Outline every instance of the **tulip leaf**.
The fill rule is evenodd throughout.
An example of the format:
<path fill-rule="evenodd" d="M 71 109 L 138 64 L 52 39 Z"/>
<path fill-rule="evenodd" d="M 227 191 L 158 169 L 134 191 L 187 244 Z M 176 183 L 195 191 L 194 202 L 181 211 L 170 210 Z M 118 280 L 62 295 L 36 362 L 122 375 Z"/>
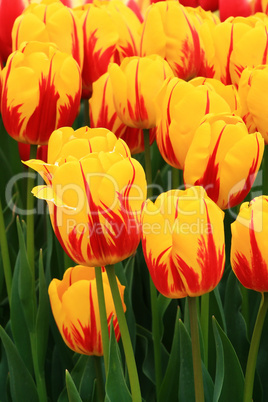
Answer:
<path fill-rule="evenodd" d="M 239 402 L 243 400 L 244 376 L 236 353 L 229 339 L 215 319 L 213 317 L 213 329 L 216 347 L 217 356 L 216 365 L 215 387 L 214 388 L 213 402 L 226 402 L 224 401 L 233 402 Z"/>
<path fill-rule="evenodd" d="M 2 340 L 7 356 L 8 363 L 10 375 L 10 385 L 11 389 L 12 401 L 19 402 L 27 400 L 27 402 L 38 402 L 38 396 L 35 384 L 32 377 L 19 354 L 14 344 L 1 325 L 0 328 L 0 336 Z"/>
<path fill-rule="evenodd" d="M 171 298 L 168 298 L 164 296 L 161 294 L 159 294 L 157 298 L 157 308 L 159 316 L 160 326 L 160 340 L 162 340 L 164 331 L 163 319 L 164 315 L 172 300 Z"/>
<path fill-rule="evenodd" d="M 177 401 L 179 379 L 180 351 L 179 322 L 180 315 L 180 311 L 178 308 L 175 323 L 175 327 L 172 346 L 167 367 L 163 381 L 161 385 L 159 396 L 159 402 L 164 402 L 168 400 L 173 401 Z"/>
<path fill-rule="evenodd" d="M 35 291 L 33 278 L 28 260 L 24 238 L 21 226 L 18 218 L 17 220 L 17 228 L 19 240 L 20 256 L 20 261 L 19 284 L 19 294 L 22 305 L 25 318 L 29 331 L 32 332 L 34 331 L 35 322 L 36 306 L 35 301 L 33 296 Z"/>
<path fill-rule="evenodd" d="M 128 388 L 125 380 L 121 357 L 119 348 L 115 337 L 113 325 L 111 325 L 110 330 L 109 358 L 107 378 L 106 381 L 106 396 L 105 401 L 115 402 L 131 402 L 132 398 Z"/>
<path fill-rule="evenodd" d="M 69 402 L 82 402 L 82 400 L 77 389 L 73 380 L 67 369 L 66 372 L 66 385 L 68 396 Z"/>
<path fill-rule="evenodd" d="M 12 282 L 11 296 L 10 317 L 11 327 L 13 339 L 17 349 L 21 357 L 29 371 L 33 375 L 34 371 L 33 370 L 31 347 L 29 333 L 25 319 L 21 302 L 18 291 L 19 283 L 20 261 L 20 253 L 17 258 L 13 275 Z"/>
<path fill-rule="evenodd" d="M 195 398 L 194 379 L 192 357 L 192 350 L 191 339 L 189 334 L 185 326 L 181 320 L 179 320 L 179 326 L 180 348 L 180 361 L 179 384 L 179 402 L 195 402 Z M 208 372 L 203 363 L 202 364 L 202 370 L 204 389 L 205 401 L 212 401 L 213 391 L 213 383 L 211 378 Z"/>
<path fill-rule="evenodd" d="M 43 265 L 42 252 L 40 252 L 39 263 L 39 302 L 36 320 L 36 329 L 37 349 L 39 368 L 41 372 L 44 370 L 44 366 L 45 362 L 47 345 L 49 328 L 49 304 L 48 291 L 44 271 Z"/>

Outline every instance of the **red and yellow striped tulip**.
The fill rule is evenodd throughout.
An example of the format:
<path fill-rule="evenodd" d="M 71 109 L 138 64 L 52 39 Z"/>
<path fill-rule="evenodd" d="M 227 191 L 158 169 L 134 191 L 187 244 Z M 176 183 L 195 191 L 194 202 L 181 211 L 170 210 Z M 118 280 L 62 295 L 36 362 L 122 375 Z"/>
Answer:
<path fill-rule="evenodd" d="M 267 249 L 268 227 L 268 196 L 260 196 L 249 202 L 246 202 L 241 205 L 236 221 L 231 224 L 232 237 L 231 244 L 231 262 L 232 268 L 235 274 L 244 287 L 260 292 L 268 292 L 268 256 Z"/>
<path fill-rule="evenodd" d="M 13 25 L 15 20 L 23 11 L 29 4 L 30 0 L 15 0 L 9 1 L 1 0 L 0 3 L 0 59 L 5 63 L 12 50 L 12 42 L 11 33 Z"/>
<path fill-rule="evenodd" d="M 190 14 L 185 7 L 174 1 L 161 1 L 151 5 L 148 9 L 145 16 L 141 38 L 141 46 L 140 55 L 145 56 L 157 54 L 166 60 L 172 68 L 175 76 L 184 79 L 190 79 L 200 74 L 204 71 L 205 59 L 205 53 L 203 47 L 203 43 L 201 43 L 198 30 L 198 24 L 195 24 Z"/>
<path fill-rule="evenodd" d="M 84 138 L 76 138 L 70 137 L 66 142 L 60 129 L 52 136 L 48 148 L 48 162 L 56 160 L 55 164 L 48 165 L 40 161 L 31 160 L 25 164 L 38 171 L 45 179 L 48 184 L 44 186 L 37 186 L 32 191 L 36 197 L 47 201 L 51 220 L 54 231 L 64 250 L 72 259 L 79 264 L 90 266 L 106 266 L 123 260 L 134 253 L 139 243 L 141 234 L 140 221 L 140 215 L 141 207 L 146 198 L 147 187 L 144 170 L 137 160 L 132 159 L 128 147 L 121 139 L 117 140 L 114 134 L 105 129 L 91 129 L 92 138 L 85 133 Z M 55 144 L 59 144 L 60 152 L 53 156 Z M 106 136 L 98 133 L 106 131 Z"/>
<path fill-rule="evenodd" d="M 152 279 L 158 291 L 168 298 L 182 298 L 188 296 L 198 296 L 211 291 L 217 286 L 223 274 L 225 259 L 225 249 L 223 220 L 224 214 L 214 202 L 207 197 L 205 190 L 199 187 L 194 187 L 185 191 L 179 190 L 172 190 L 161 194 L 154 203 L 148 200 L 142 212 L 142 224 L 143 230 L 142 243 L 145 259 Z"/>
<path fill-rule="evenodd" d="M 26 143 L 42 145 L 46 145 L 53 130 L 59 127 L 72 125 L 76 117 L 80 106 L 81 90 L 81 74 L 80 69 L 73 57 L 65 53 L 59 51 L 53 44 L 37 42 L 29 42 L 21 46 L 20 50 L 13 52 L 9 57 L 6 65 L 1 74 L 2 88 L 2 95 L 1 110 L 3 122 L 8 133 L 17 141 Z"/>
<path fill-rule="evenodd" d="M 241 115 L 248 128 L 249 132 L 259 131 L 262 135 L 267 145 L 268 143 L 268 109 L 267 105 L 268 99 L 268 65 L 261 65 L 254 68 L 248 68 L 244 69 L 239 82 L 238 92 L 241 100 Z"/>
<path fill-rule="evenodd" d="M 245 18 L 241 17 L 231 18 L 216 26 L 213 31 L 213 36 L 215 44 L 215 58 L 214 62 L 215 68 L 215 73 L 214 77 L 220 80 L 225 84 L 234 84 L 238 86 L 242 71 L 247 67 L 253 67 L 262 64 L 266 64 L 268 60 L 267 48 L 268 40 L 267 31 L 268 17 L 261 13 Z"/>
<path fill-rule="evenodd" d="M 195 132 L 194 137 L 186 157 L 184 169 L 184 181 L 186 186 L 195 185 L 203 186 L 206 190 L 208 195 L 220 208 L 224 209 L 233 207 L 241 203 L 249 192 L 254 182 L 261 163 L 264 150 L 264 140 L 259 132 L 249 134 L 247 129 L 241 118 L 235 115 L 221 114 L 210 114 L 202 120 L 200 125 Z"/>
<path fill-rule="evenodd" d="M 114 133 L 116 137 L 124 140 L 127 144 L 130 150 L 131 154 L 135 154 L 144 151 L 144 137 L 142 129 L 127 126 L 122 122 L 117 114 L 114 104 L 112 87 L 110 77 L 108 73 L 101 76 L 97 81 L 93 83 L 93 91 L 92 96 L 89 101 L 90 123 L 92 128 L 103 127 L 108 129 Z M 155 138 L 155 128 L 150 129 L 150 145 L 152 144 Z"/>
<path fill-rule="evenodd" d="M 78 353 L 88 355 L 94 355 L 99 356 L 103 355 L 103 349 L 101 333 L 101 329 L 98 300 L 94 268 L 79 265 L 66 270 L 62 280 L 54 279 L 51 282 L 48 290 L 52 312 L 56 323 L 64 341 L 69 348 Z M 120 332 L 110 287 L 106 272 L 102 272 L 102 276 L 107 316 L 108 331 L 110 332 L 111 319 L 113 318 L 113 324 L 117 341 L 120 339 Z M 124 303 L 124 288 L 117 278 L 117 281 L 124 311 L 126 311 L 126 307 Z"/>
<path fill-rule="evenodd" d="M 18 50 L 23 42 L 27 41 L 54 42 L 60 50 L 73 56 L 81 68 L 83 64 L 83 39 L 82 24 L 71 9 L 63 5 L 60 1 L 50 0 L 42 0 L 39 4 L 35 3 L 31 3 L 25 10 L 23 14 L 16 19 L 12 31 L 12 45 L 13 51 Z"/>
<path fill-rule="evenodd" d="M 91 4 L 81 7 L 74 11 L 78 15 L 83 27 L 84 43 L 84 63 L 82 71 L 83 93 L 83 97 L 90 97 L 92 90 L 92 83 L 96 81 L 100 76 L 107 72 L 109 63 L 113 62 L 119 64 L 124 58 L 138 55 L 138 51 L 140 39 L 138 32 L 141 24 L 136 15 L 125 5 L 120 1 L 115 0 L 113 1 L 95 1 Z"/>
<path fill-rule="evenodd" d="M 157 110 L 157 106 L 155 98 L 166 79 L 173 77 L 172 71 L 167 62 L 157 55 L 153 55 L 146 57 L 132 57 L 124 59 L 120 66 L 114 63 L 110 65 L 108 71 L 110 76 L 114 99 L 115 108 L 120 119 L 128 126 L 144 129 L 149 129 L 156 126 Z"/>
<path fill-rule="evenodd" d="M 172 166 L 179 169 L 183 169 L 186 156 L 194 135 L 195 131 L 199 125 L 201 120 L 206 114 L 210 113 L 231 112 L 230 107 L 226 101 L 211 86 L 203 85 L 195 86 L 190 83 L 175 77 L 164 84 L 161 91 L 158 96 L 157 100 L 160 107 L 160 112 L 158 116 L 156 136 L 157 145 L 163 158 Z"/>

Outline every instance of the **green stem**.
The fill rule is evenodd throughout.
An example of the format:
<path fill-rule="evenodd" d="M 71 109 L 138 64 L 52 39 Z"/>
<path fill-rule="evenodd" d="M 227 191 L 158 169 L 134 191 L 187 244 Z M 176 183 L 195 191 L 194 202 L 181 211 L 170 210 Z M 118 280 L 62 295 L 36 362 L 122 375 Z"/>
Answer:
<path fill-rule="evenodd" d="M 35 182 L 35 176 L 33 173 L 29 172 L 28 176 L 27 185 L 27 253 L 30 266 L 33 274 L 33 278 L 35 278 L 34 257 L 34 250 L 35 252 L 34 243 L 34 215 L 33 211 L 34 205 L 34 198 L 31 192 Z M 30 159 L 34 159 L 36 157 L 37 147 L 38 146 L 32 145 L 31 144 L 30 151 Z"/>
<path fill-rule="evenodd" d="M 179 169 L 172 167 L 172 189 L 178 189 L 179 187 L 179 181 L 180 183 L 179 176 Z"/>
<path fill-rule="evenodd" d="M 152 187 L 152 170 L 151 161 L 150 148 L 149 135 L 149 131 L 148 129 L 144 129 L 143 131 L 144 135 L 144 143 L 145 163 L 145 168 L 147 184 L 147 197 L 151 199 L 153 194 Z"/>
<path fill-rule="evenodd" d="M 90 126 L 89 111 L 89 100 L 86 98 L 83 99 L 84 107 L 84 122 L 85 126 Z"/>
<path fill-rule="evenodd" d="M 157 400 L 158 397 L 162 380 L 162 368 L 161 363 L 160 344 L 161 346 L 160 337 L 160 327 L 158 310 L 157 305 L 157 291 L 151 277 L 150 278 L 150 296 L 152 316 L 152 334 L 154 350 L 155 376 Z M 152 173 L 150 151 L 149 134 L 149 130 L 144 130 L 145 160 L 145 168 L 147 183 L 147 194 L 148 198 L 152 198 L 153 194 L 152 189 Z"/>
<path fill-rule="evenodd" d="M 195 402 L 204 402 L 204 390 L 202 372 L 202 367 L 199 336 L 198 319 L 197 309 L 196 302 L 196 297 L 188 297 L 189 313 L 190 318 L 191 336 L 192 350 L 193 366 L 194 376 L 195 398 Z"/>
<path fill-rule="evenodd" d="M 253 333 L 251 340 L 246 369 L 244 391 L 244 397 L 243 402 L 252 402 L 253 389 L 255 373 L 257 358 L 261 336 L 264 322 L 268 307 L 268 292 L 262 294 L 262 298 L 260 304 L 259 310 L 257 316 Z"/>
<path fill-rule="evenodd" d="M 135 359 L 133 349 L 125 316 L 116 278 L 114 266 L 112 265 L 106 267 L 106 270 L 112 294 L 119 326 L 127 365 L 133 402 L 140 402 L 142 401 L 139 381 Z"/>
<path fill-rule="evenodd" d="M 1 199 L 0 202 L 0 240 L 1 252 L 3 264 L 4 274 L 7 292 L 9 303 L 10 306 L 11 295 L 12 277 L 12 273 L 9 254 L 8 246 L 7 241 L 5 225 L 3 213 L 2 208 Z"/>
<path fill-rule="evenodd" d="M 37 351 L 37 340 L 36 333 L 34 332 L 30 332 L 30 339 L 31 347 L 35 377 L 38 396 L 39 398 L 39 402 L 47 402 L 47 398 L 46 387 L 44 372 L 42 371 L 41 373 L 39 366 Z"/>
<path fill-rule="evenodd" d="M 208 344 L 209 324 L 209 293 L 207 293 L 201 296 L 201 311 L 200 322 L 202 330 L 204 347 L 204 363 L 207 368 L 208 366 Z"/>
<path fill-rule="evenodd" d="M 100 315 L 101 329 L 102 338 L 103 350 L 104 362 L 106 375 L 107 375 L 108 367 L 109 345 L 109 336 L 108 329 L 107 316 L 105 303 L 104 288 L 103 290 L 102 272 L 101 267 L 95 267 L 95 272 L 97 291 L 98 297 L 99 311 Z"/>
<path fill-rule="evenodd" d="M 240 283 L 240 288 L 242 299 L 242 301 L 241 312 L 244 318 L 246 324 L 246 328 L 249 328 L 249 305 L 248 294 L 248 290 L 241 284 Z"/>
<path fill-rule="evenodd" d="M 103 376 L 101 364 L 101 357 L 99 356 L 93 356 L 96 375 L 97 394 L 97 399 L 99 402 L 103 402 L 105 398 L 105 393 L 103 381 Z"/>

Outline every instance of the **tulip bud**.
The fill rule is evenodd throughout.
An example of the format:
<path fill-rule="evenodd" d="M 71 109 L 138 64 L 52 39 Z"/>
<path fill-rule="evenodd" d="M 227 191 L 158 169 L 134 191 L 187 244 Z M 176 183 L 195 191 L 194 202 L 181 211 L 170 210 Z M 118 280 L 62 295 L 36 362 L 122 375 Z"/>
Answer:
<path fill-rule="evenodd" d="M 48 289 L 52 312 L 57 325 L 63 339 L 67 346 L 74 351 L 81 354 L 99 356 L 103 355 L 103 348 L 102 341 L 98 299 L 94 269 L 80 265 L 67 269 L 62 280 L 54 279 L 51 282 Z M 102 272 L 102 276 L 107 317 L 108 330 L 110 334 L 111 319 L 113 319 L 113 324 L 117 342 L 120 337 L 120 332 L 110 287 L 106 272 Z M 117 278 L 117 281 L 124 311 L 126 311 L 123 297 L 124 293 L 124 288 Z"/>
<path fill-rule="evenodd" d="M 209 197 L 222 209 L 230 208 L 241 203 L 249 192 L 253 184 L 259 169 L 261 163 L 264 150 L 264 141 L 260 133 L 249 134 L 247 129 L 241 118 L 235 115 L 221 114 L 215 115 L 211 114 L 204 118 L 195 133 L 186 157 L 184 171 L 184 181 L 186 186 L 193 185 L 203 186 L 206 190 Z"/>
<path fill-rule="evenodd" d="M 268 226 L 268 200 L 267 196 L 260 196 L 249 202 L 246 202 L 241 205 L 240 210 L 235 222 L 231 224 L 232 237 L 231 244 L 231 262 L 232 268 L 235 274 L 244 287 L 260 292 L 268 292 L 268 257 L 267 248 Z"/>
<path fill-rule="evenodd" d="M 80 69 L 73 57 L 65 53 L 60 52 L 53 44 L 37 42 L 30 42 L 23 45 L 19 50 L 12 53 L 8 59 L 7 63 L 1 74 L 2 88 L 2 95 L 1 110 L 3 122 L 8 133 L 17 141 L 26 143 L 43 145 L 47 144 L 49 137 L 54 130 L 59 127 L 72 125 L 76 117 L 80 105 L 81 91 L 81 76 Z"/>
<path fill-rule="evenodd" d="M 156 287 L 164 296 L 172 298 L 182 298 L 188 296 L 194 297 L 204 294 L 214 289 L 221 279 L 223 273 L 225 260 L 225 251 L 223 220 L 224 215 L 214 202 L 207 197 L 205 190 L 199 187 L 194 187 L 187 190 L 172 190 L 161 194 L 153 204 L 149 199 L 142 212 L 142 227 L 143 231 L 142 240 L 143 251 L 150 274 Z"/>

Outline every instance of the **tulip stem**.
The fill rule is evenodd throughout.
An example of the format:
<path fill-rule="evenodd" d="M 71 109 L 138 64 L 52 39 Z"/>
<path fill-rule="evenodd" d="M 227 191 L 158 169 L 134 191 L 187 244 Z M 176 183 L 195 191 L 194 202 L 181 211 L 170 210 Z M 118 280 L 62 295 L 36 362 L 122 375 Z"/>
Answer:
<path fill-rule="evenodd" d="M 105 398 L 105 393 L 103 381 L 102 367 L 101 364 L 101 357 L 99 356 L 93 356 L 96 375 L 97 394 L 97 399 L 99 402 L 103 402 Z"/>
<path fill-rule="evenodd" d="M 204 347 L 204 363 L 207 369 L 208 365 L 208 343 L 209 323 L 209 293 L 208 293 L 201 295 L 201 312 L 200 321 L 202 330 Z"/>
<path fill-rule="evenodd" d="M 108 368 L 109 345 L 109 335 L 108 330 L 107 315 L 106 310 L 104 293 L 102 277 L 102 271 L 101 267 L 95 267 L 95 274 L 97 290 L 98 300 L 100 318 L 102 339 L 103 351 L 105 370 L 107 376 Z"/>
<path fill-rule="evenodd" d="M 262 331 L 263 326 L 268 307 L 268 292 L 262 294 L 262 298 L 260 304 L 259 310 L 257 316 L 253 333 L 251 340 L 246 369 L 244 391 L 244 397 L 243 402 L 251 402 L 252 400 L 254 381 L 257 358 L 259 347 Z"/>
<path fill-rule="evenodd" d="M 174 167 L 172 167 L 172 189 L 178 189 L 179 187 L 179 181 L 180 183 L 179 176 L 179 169 L 178 169 Z"/>
<path fill-rule="evenodd" d="M 34 198 L 31 192 L 34 186 L 35 178 L 35 173 L 31 172 L 28 172 L 27 189 L 27 252 L 29 264 L 33 274 L 34 281 L 35 283 L 34 253 L 35 249 L 34 246 L 34 216 L 33 212 L 34 202 Z M 30 159 L 34 159 L 36 157 L 37 147 L 36 145 L 30 145 Z"/>
<path fill-rule="evenodd" d="M 160 349 L 160 328 L 158 311 L 157 304 L 157 291 L 151 277 L 149 278 L 150 284 L 150 296 L 152 316 L 152 334 L 154 350 L 155 376 L 156 388 L 157 400 L 158 397 L 162 380 L 162 371 Z M 148 198 L 152 198 L 153 194 L 152 189 L 152 177 L 151 158 L 150 153 L 149 130 L 144 129 L 143 132 L 144 132 L 145 168 L 147 183 L 147 194 Z"/>
<path fill-rule="evenodd" d="M 0 202 L 0 240 L 1 252 L 3 264 L 4 274 L 7 292 L 9 303 L 10 304 L 11 295 L 12 279 L 12 274 L 10 260 L 8 247 L 6 234 L 6 230 L 3 213 L 1 199 Z"/>
<path fill-rule="evenodd" d="M 122 301 L 120 295 L 116 278 L 114 266 L 111 265 L 106 267 L 106 270 L 111 290 L 116 312 L 116 314 L 120 330 L 122 342 L 123 346 L 129 375 L 130 385 L 132 396 L 132 402 L 142 402 L 139 380 L 133 349 L 125 315 L 123 308 Z"/>
<path fill-rule="evenodd" d="M 202 372 L 202 367 L 200 347 L 199 333 L 198 322 L 198 318 L 196 302 L 196 297 L 188 297 L 189 313 L 190 318 L 191 338 L 192 349 L 193 367 L 194 376 L 195 398 L 195 402 L 204 402 L 204 390 Z"/>

